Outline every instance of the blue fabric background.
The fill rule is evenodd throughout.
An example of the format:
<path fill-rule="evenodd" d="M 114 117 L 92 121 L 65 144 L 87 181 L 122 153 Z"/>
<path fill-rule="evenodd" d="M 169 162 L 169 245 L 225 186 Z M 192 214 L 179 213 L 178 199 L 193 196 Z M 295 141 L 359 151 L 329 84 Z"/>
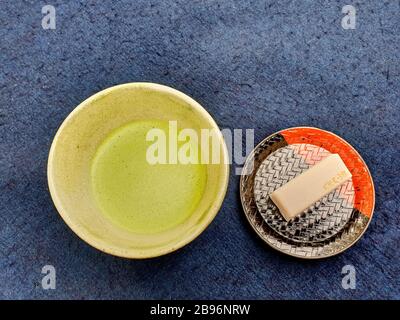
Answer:
<path fill-rule="evenodd" d="M 0 298 L 94 298 L 175 299 L 179 298 L 342 299 L 400 298 L 399 212 L 400 64 L 400 1 L 287 1 L 260 0 L 256 1 L 148 1 L 7 1 L 0 3 L 0 256 Z M 341 255 L 321 261 L 302 261 L 282 255 L 265 245 L 248 226 L 239 201 L 238 178 L 232 170 L 229 189 L 222 208 L 214 221 L 198 239 L 176 253 L 145 261 L 132 261 L 113 257 L 99 252 L 78 239 L 57 214 L 48 192 L 46 178 L 46 164 L 49 147 L 58 126 L 73 108 L 93 93 L 113 85 L 133 81 L 152 81 L 172 86 L 194 97 L 214 116 L 221 128 L 255 128 L 256 144 L 269 134 L 284 128 L 301 125 L 317 126 L 338 133 L 359 150 L 373 174 L 376 188 L 376 204 L 375 215 L 368 231 L 356 245 Z M 341 26 L 341 7 L 350 2 L 357 7 L 357 30 L 344 30 Z M 57 272 L 57 289 L 45 291 L 41 288 L 41 268 L 47 264 L 55 265 Z M 345 291 L 341 286 L 341 268 L 347 264 L 353 264 L 357 271 L 357 289 Z M 43 30 L 41 9 L 46 3 L 56 6 L 57 30 Z"/>

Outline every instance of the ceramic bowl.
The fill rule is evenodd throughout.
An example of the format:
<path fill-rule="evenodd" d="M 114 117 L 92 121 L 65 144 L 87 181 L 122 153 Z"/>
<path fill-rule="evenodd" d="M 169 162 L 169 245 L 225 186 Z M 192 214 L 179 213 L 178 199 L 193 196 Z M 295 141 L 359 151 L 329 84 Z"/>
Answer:
<path fill-rule="evenodd" d="M 106 89 L 88 98 L 73 110 L 58 129 L 51 146 L 48 161 L 48 183 L 52 199 L 59 213 L 68 226 L 82 239 L 93 247 L 110 254 L 128 258 L 149 258 L 169 253 L 182 247 L 192 241 L 209 225 L 216 215 L 223 201 L 227 188 L 229 172 L 228 152 L 222 135 L 212 117 L 203 107 L 190 97 L 170 87 L 152 83 L 128 83 Z M 91 184 L 91 162 L 99 146 L 112 131 L 133 121 L 155 119 L 163 121 L 177 120 L 182 127 L 200 129 L 218 129 L 217 142 L 221 152 L 220 162 L 212 164 L 207 164 L 206 171 L 207 176 L 205 189 L 197 206 L 185 221 L 167 230 L 153 234 L 137 234 L 116 225 L 103 214 L 96 203 Z"/>

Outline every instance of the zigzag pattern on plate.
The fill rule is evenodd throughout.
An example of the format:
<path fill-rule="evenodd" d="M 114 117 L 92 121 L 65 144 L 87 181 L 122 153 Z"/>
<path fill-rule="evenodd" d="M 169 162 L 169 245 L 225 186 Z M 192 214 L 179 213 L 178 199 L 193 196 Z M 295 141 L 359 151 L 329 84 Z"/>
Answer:
<path fill-rule="evenodd" d="M 353 208 L 354 196 L 354 192 L 351 181 L 344 184 L 326 196 L 309 208 L 303 214 L 288 222 L 283 218 L 275 204 L 270 200 L 269 195 L 274 191 L 302 173 L 307 170 L 313 165 L 328 156 L 331 153 L 324 149 L 310 144 L 293 144 L 279 149 L 272 153 L 263 161 L 258 170 L 255 177 L 254 196 L 259 211 L 268 225 L 281 235 L 294 241 L 308 242 L 323 241 L 337 233 L 347 222 L 351 215 Z"/>

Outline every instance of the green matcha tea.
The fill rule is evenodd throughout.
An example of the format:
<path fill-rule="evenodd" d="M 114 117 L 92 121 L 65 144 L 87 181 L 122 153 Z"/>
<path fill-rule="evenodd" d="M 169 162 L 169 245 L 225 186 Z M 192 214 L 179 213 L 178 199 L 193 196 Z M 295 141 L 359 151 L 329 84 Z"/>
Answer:
<path fill-rule="evenodd" d="M 151 164 L 146 157 L 146 152 L 153 141 L 146 141 L 146 137 L 150 129 L 159 128 L 168 135 L 169 131 L 168 122 L 153 120 L 155 121 L 136 121 L 119 128 L 110 134 L 99 147 L 93 159 L 91 170 L 91 176 L 94 196 L 101 211 L 115 224 L 132 232 L 142 234 L 154 234 L 174 227 L 187 219 L 197 206 L 203 194 L 207 178 L 206 166 L 202 164 Z"/>

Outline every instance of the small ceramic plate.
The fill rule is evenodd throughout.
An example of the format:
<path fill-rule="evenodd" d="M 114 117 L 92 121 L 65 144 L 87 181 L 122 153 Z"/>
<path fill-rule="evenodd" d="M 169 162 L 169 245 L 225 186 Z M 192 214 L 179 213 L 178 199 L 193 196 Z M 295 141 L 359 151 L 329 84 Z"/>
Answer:
<path fill-rule="evenodd" d="M 374 188 L 372 178 L 366 164 L 356 150 L 343 139 L 332 133 L 317 128 L 305 127 L 298 127 L 284 130 L 276 133 L 263 140 L 252 152 L 247 159 L 241 178 L 240 183 L 240 195 L 245 214 L 252 227 L 265 242 L 274 248 L 286 254 L 297 257 L 309 259 L 315 259 L 327 257 L 338 254 L 350 247 L 360 238 L 367 228 L 373 213 L 375 198 Z M 315 164 L 327 157 L 330 153 L 338 153 L 352 174 L 352 179 L 343 184 L 309 208 L 296 218 L 287 222 L 269 197 L 271 193 Z"/>

